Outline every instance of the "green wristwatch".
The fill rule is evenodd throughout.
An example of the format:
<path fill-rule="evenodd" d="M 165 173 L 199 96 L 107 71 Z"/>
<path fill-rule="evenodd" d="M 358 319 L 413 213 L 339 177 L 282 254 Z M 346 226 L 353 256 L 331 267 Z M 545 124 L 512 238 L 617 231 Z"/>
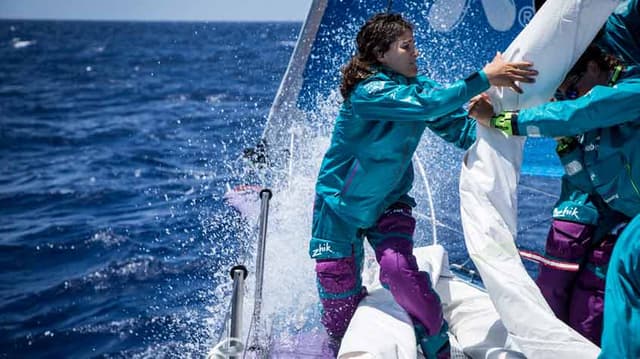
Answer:
<path fill-rule="evenodd" d="M 498 129 L 509 135 L 518 135 L 517 126 L 517 122 L 518 112 L 512 111 L 505 111 L 496 116 L 492 117 L 490 121 L 490 127 Z"/>

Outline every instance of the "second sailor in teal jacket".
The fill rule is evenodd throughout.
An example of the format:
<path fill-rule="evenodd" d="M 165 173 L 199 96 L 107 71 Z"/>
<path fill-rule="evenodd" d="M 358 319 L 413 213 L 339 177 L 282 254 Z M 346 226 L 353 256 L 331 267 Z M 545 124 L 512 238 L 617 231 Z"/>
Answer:
<path fill-rule="evenodd" d="M 583 96 L 572 100 L 554 102 L 513 113 L 505 113 L 494 118 L 493 125 L 510 134 L 532 137 L 569 137 L 574 144 L 564 144 L 572 149 L 560 157 L 570 182 L 585 192 L 596 194 L 611 208 L 631 218 L 640 213 L 640 68 L 635 65 L 624 68 L 613 69 L 607 74 L 609 86 L 596 86 Z"/>
<path fill-rule="evenodd" d="M 484 111 L 491 112 L 491 105 L 478 103 L 470 110 L 475 114 L 483 113 L 478 118 L 481 124 L 495 127 L 509 134 L 533 137 L 559 137 L 558 153 L 565 170 L 562 182 L 563 187 L 545 247 L 546 262 L 541 266 L 536 282 L 556 315 L 593 342 L 602 345 L 601 358 L 640 358 L 640 341 L 636 333 L 640 325 L 640 163 L 640 68 L 620 61 L 592 45 L 584 53 L 566 77 L 556 95 L 557 101 L 515 112 L 506 112 L 489 119 Z M 577 267 L 572 270 L 565 269 L 567 263 Z"/>

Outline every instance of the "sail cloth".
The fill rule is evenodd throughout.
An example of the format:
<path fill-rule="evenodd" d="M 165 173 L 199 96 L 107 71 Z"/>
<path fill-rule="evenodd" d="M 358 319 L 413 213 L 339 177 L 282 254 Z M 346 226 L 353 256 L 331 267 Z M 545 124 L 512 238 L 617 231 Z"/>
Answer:
<path fill-rule="evenodd" d="M 508 137 L 496 130 L 478 126 L 478 141 L 465 153 L 460 180 L 461 217 L 468 251 L 479 272 L 497 311 L 514 344 L 529 358 L 594 358 L 598 356 L 599 348 L 557 319 L 524 267 L 515 244 L 517 232 L 517 198 L 516 191 L 522 160 L 524 137 Z M 512 110 L 534 106 L 548 101 L 570 68 L 589 44 L 608 16 L 620 2 L 616 0 L 549 0 L 545 4 L 503 54 L 508 61 L 531 60 L 540 73 L 535 84 L 523 84 L 524 94 L 520 95 L 510 90 L 490 89 L 490 95 L 496 111 Z"/>
<path fill-rule="evenodd" d="M 367 264 L 363 272 L 363 283 L 368 289 L 369 293 L 359 304 L 357 309 L 349 324 L 339 350 L 338 359 L 369 358 L 394 359 L 399 358 L 410 359 L 417 358 L 416 339 L 412 321 L 404 309 L 397 304 L 390 292 L 381 285 L 379 279 L 379 268 L 371 249 L 367 248 Z M 418 248 L 414 250 L 420 270 L 429 273 L 431 283 L 439 283 L 443 271 L 448 273 L 449 264 L 446 252 L 442 246 L 438 245 Z"/>
<path fill-rule="evenodd" d="M 363 283 L 369 291 L 368 295 L 360 302 L 343 338 L 338 355 L 338 359 L 366 359 L 370 358 L 391 359 L 417 359 L 416 339 L 411 319 L 404 309 L 397 304 L 390 292 L 381 285 L 379 279 L 379 267 L 371 250 L 367 246 L 365 267 L 363 271 Z M 414 250 L 421 269 L 429 273 L 431 283 L 437 283 L 439 279 L 446 253 L 443 247 L 439 245 L 432 245 L 421 251 Z"/>
<path fill-rule="evenodd" d="M 455 336 L 452 342 L 452 358 L 491 358 L 520 359 L 524 357 L 521 353 L 503 348 L 507 339 L 507 333 L 487 293 L 455 277 L 449 270 L 448 256 L 442 245 L 435 245 L 415 248 L 414 253 L 420 270 L 429 273 L 431 282 L 435 284 L 435 289 L 442 301 L 443 314 L 449 325 L 450 332 Z M 379 267 L 373 258 L 365 265 L 363 282 L 369 290 L 369 295 L 361 301 L 351 321 L 340 346 L 339 359 L 369 358 L 390 359 L 411 359 L 417 357 L 416 340 L 410 316 L 396 303 L 389 291 L 381 286 L 378 279 Z"/>

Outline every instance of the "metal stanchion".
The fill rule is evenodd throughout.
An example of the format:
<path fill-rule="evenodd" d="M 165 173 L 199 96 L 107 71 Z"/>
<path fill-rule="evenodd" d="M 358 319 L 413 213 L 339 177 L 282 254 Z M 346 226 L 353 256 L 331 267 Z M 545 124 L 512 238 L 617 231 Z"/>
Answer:
<path fill-rule="evenodd" d="M 229 321 L 230 323 L 228 334 L 226 338 L 215 346 L 208 355 L 208 358 L 239 358 L 244 351 L 244 345 L 241 339 L 242 331 L 242 312 L 244 297 L 244 290 L 245 280 L 248 274 L 246 267 L 242 265 L 237 265 L 231 268 L 230 273 L 233 283 L 231 303 L 231 309 Z"/>
<path fill-rule="evenodd" d="M 254 309 L 252 318 L 252 322 L 254 326 L 253 336 L 249 350 L 261 352 L 264 349 L 260 343 L 261 334 L 261 318 L 262 296 L 262 290 L 264 274 L 264 266 L 265 250 L 269 205 L 269 201 L 272 197 L 272 192 L 268 189 L 263 189 L 259 194 L 261 202 L 261 207 L 259 221 L 259 233 L 256 263 L 256 279 L 254 301 Z"/>

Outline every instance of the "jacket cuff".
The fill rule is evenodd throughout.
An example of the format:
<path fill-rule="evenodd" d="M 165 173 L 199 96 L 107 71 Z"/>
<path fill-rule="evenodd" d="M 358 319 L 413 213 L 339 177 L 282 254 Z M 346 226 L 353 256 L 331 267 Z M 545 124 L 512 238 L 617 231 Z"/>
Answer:
<path fill-rule="evenodd" d="M 480 71 L 475 72 L 469 76 L 464 80 L 469 95 L 474 96 L 483 92 L 490 88 L 490 84 L 486 75 L 481 69 Z"/>
<path fill-rule="evenodd" d="M 492 117 L 490 121 L 490 127 L 498 129 L 509 135 L 519 135 L 518 127 L 517 124 L 518 112 L 505 111 L 496 116 Z"/>

